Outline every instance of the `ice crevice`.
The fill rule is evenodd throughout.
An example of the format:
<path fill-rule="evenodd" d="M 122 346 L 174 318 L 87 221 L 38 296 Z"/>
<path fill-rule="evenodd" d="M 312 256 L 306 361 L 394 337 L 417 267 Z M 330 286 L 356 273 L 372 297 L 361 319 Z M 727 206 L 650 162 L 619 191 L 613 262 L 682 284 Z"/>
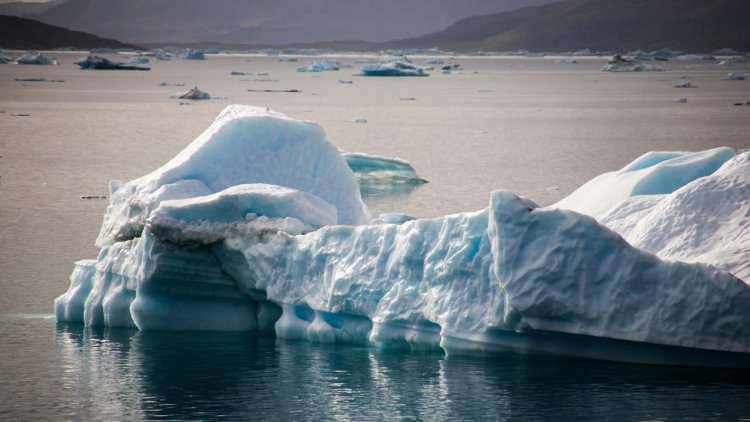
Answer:
<path fill-rule="evenodd" d="M 146 330 L 208 330 L 245 331 L 291 339 L 463 353 L 516 351 L 559 354 L 629 362 L 745 366 L 750 365 L 750 214 L 750 154 L 723 148 L 700 152 L 657 152 L 644 155 L 620 170 L 599 176 L 553 207 L 539 207 L 531 200 L 501 189 L 491 193 L 486 209 L 435 218 L 372 224 L 357 185 L 357 165 L 369 172 L 392 171 L 417 176 L 407 161 L 360 155 L 342 156 L 315 123 L 298 121 L 263 108 L 230 105 L 190 146 L 161 168 L 132 182 L 110 184 L 110 201 L 97 243 L 101 250 L 97 259 L 76 262 L 69 290 L 54 301 L 57 321 Z"/>

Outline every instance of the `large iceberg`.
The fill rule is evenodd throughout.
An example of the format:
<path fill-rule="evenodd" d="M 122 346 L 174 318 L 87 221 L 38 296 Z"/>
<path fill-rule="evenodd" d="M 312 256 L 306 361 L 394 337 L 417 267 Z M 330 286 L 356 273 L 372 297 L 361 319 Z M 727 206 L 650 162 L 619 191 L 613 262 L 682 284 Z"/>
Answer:
<path fill-rule="evenodd" d="M 142 330 L 239 330 L 266 333 L 286 338 L 461 352 L 518 350 L 630 362 L 750 367 L 750 270 L 746 261 L 750 245 L 750 153 L 736 155 L 726 147 L 701 153 L 652 153 L 640 158 L 620 171 L 599 177 L 557 205 L 540 209 L 533 201 L 502 190 L 491 193 L 488 208 L 434 219 L 402 219 L 371 224 L 352 171 L 319 126 L 258 108 L 230 105 L 202 135 L 162 168 L 128 183 L 111 182 L 111 199 L 97 243 L 102 249 L 97 259 L 77 262 L 68 291 L 54 302 L 57 320 L 93 325 L 136 327 Z"/>

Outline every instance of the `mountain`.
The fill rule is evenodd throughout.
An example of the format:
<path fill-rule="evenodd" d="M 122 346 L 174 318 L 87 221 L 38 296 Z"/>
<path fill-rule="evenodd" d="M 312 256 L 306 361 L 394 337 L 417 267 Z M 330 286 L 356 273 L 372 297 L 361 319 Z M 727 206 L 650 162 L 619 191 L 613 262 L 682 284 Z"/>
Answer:
<path fill-rule="evenodd" d="M 101 47 L 106 48 L 141 48 L 134 45 L 125 44 L 115 40 L 102 38 L 87 33 L 81 32 L 42 23 L 34 20 L 11 16 L 0 15 L 0 47 L 12 49 L 29 50 L 54 49 L 72 46 L 85 49 Z"/>
<path fill-rule="evenodd" d="M 228 44 L 282 44 L 340 40 L 362 40 L 378 42 L 416 36 L 439 30 L 465 17 L 512 10 L 530 5 L 547 4 L 554 0 L 234 0 L 69 0 L 28 17 L 48 23 L 135 43 L 153 42 L 169 43 L 213 41 Z"/>
<path fill-rule="evenodd" d="M 580 49 L 625 51 L 638 49 L 653 50 L 665 47 L 686 51 L 707 51 L 727 47 L 750 51 L 750 0 L 569 0 L 564 2 L 463 19 L 443 31 L 391 43 L 391 47 L 424 47 L 439 46 L 444 49 L 464 50 L 513 51 L 518 50 L 541 51 L 575 51 Z"/>
<path fill-rule="evenodd" d="M 32 14 L 41 13 L 51 8 L 64 2 L 66 0 L 52 0 L 45 2 L 20 2 L 20 1 L 4 3 L 0 3 L 0 15 L 10 15 L 24 17 Z"/>

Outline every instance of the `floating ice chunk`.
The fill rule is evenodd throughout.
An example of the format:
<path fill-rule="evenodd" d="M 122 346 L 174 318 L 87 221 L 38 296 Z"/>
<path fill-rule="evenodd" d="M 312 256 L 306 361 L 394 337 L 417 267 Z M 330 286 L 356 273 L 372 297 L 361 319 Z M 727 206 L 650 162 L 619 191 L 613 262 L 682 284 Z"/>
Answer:
<path fill-rule="evenodd" d="M 4 53 L 0 53 L 0 64 L 8 64 L 13 62 L 14 61 L 13 57 Z"/>
<path fill-rule="evenodd" d="M 363 117 L 355 117 L 352 121 L 355 123 L 367 123 L 367 119 Z"/>
<path fill-rule="evenodd" d="M 255 74 L 251 72 L 236 71 L 232 71 L 231 70 L 230 75 L 235 76 L 251 76 Z"/>
<path fill-rule="evenodd" d="M 189 49 L 182 54 L 181 53 L 181 58 L 185 60 L 206 60 L 204 51 L 200 50 L 191 50 Z"/>
<path fill-rule="evenodd" d="M 91 55 L 98 54 L 108 54 L 115 55 L 119 54 L 119 52 L 113 49 L 109 48 L 93 48 L 89 51 Z"/>
<path fill-rule="evenodd" d="M 723 60 L 718 63 L 717 62 L 717 66 L 726 67 L 730 67 L 735 65 L 735 63 L 733 61 L 729 60 Z"/>
<path fill-rule="evenodd" d="M 135 64 L 149 64 L 150 62 L 149 58 L 144 56 L 136 56 L 131 58 L 128 62 L 128 63 Z"/>
<path fill-rule="evenodd" d="M 342 66 L 340 62 L 333 60 L 322 60 L 320 61 L 315 61 L 309 65 L 297 68 L 297 72 L 311 72 L 334 71 L 338 71 Z"/>
<path fill-rule="evenodd" d="M 150 70 L 150 67 L 140 63 L 133 62 L 132 59 L 130 63 L 118 62 L 114 62 L 102 57 L 96 56 L 90 56 L 80 59 L 74 63 L 82 69 L 109 70 L 133 70 L 146 71 Z"/>
<path fill-rule="evenodd" d="M 427 181 L 419 177 L 412 165 L 408 161 L 397 158 L 390 158 L 374 155 L 359 153 L 342 153 L 342 155 L 351 169 L 354 173 L 360 185 L 378 184 L 385 183 L 390 184 L 397 183 L 420 184 L 427 183 Z"/>
<path fill-rule="evenodd" d="M 354 82 L 351 80 L 343 80 L 339 79 L 338 82 L 340 84 L 351 84 Z"/>
<path fill-rule="evenodd" d="M 339 224 L 363 224 L 369 222 L 369 214 L 361 199 L 355 178 L 339 151 L 328 142 L 322 129 L 314 123 L 293 120 L 281 114 L 262 108 L 234 105 L 226 108 L 208 129 L 172 160 L 156 171 L 123 185 L 113 193 L 97 243 L 101 246 L 139 236 L 149 215 L 162 200 L 188 198 L 207 195 L 241 184 L 264 183 L 288 187 L 312 194 L 336 207 Z"/>
<path fill-rule="evenodd" d="M 637 60 L 631 58 L 627 58 L 620 55 L 614 55 L 601 69 L 601 71 L 614 72 L 631 72 L 654 71 L 666 71 L 670 69 L 649 65 L 644 65 Z"/>
<path fill-rule="evenodd" d="M 389 62 L 373 64 L 367 64 L 362 67 L 361 76 L 429 76 L 422 68 L 416 66 L 403 57 Z"/>
<path fill-rule="evenodd" d="M 723 79 L 728 80 L 745 80 L 745 74 L 734 73 L 730 73 Z"/>
<path fill-rule="evenodd" d="M 38 77 L 22 77 L 18 78 L 13 79 L 18 82 L 47 82 L 64 83 L 65 81 L 61 79 L 49 79 Z"/>
<path fill-rule="evenodd" d="M 716 60 L 716 59 L 713 55 L 705 54 L 683 54 L 685 55 L 680 55 L 673 58 L 674 60 L 683 61 L 689 61 L 702 60 L 707 61 L 712 60 Z"/>
<path fill-rule="evenodd" d="M 186 91 L 175 94 L 172 97 L 174 98 L 196 100 L 206 100 L 211 99 L 211 95 L 208 92 L 202 91 L 196 86 Z"/>
<path fill-rule="evenodd" d="M 37 52 L 30 51 L 25 54 L 16 60 L 16 64 L 33 65 L 57 65 L 58 61 L 50 58 L 42 54 Z"/>
<path fill-rule="evenodd" d="M 620 170 L 602 174 L 589 181 L 565 198 L 558 202 L 554 206 L 597 217 L 622 201 L 632 196 L 641 195 L 668 194 L 699 178 L 712 174 L 736 154 L 730 148 L 722 147 L 696 153 L 678 152 L 650 152 L 643 155 Z"/>
<path fill-rule="evenodd" d="M 296 58 L 279 58 L 278 61 L 281 62 L 298 62 L 298 59 Z"/>
<path fill-rule="evenodd" d="M 566 64 L 576 64 L 578 63 L 577 60 L 573 59 L 559 59 L 561 60 L 556 60 L 557 63 Z"/>
<path fill-rule="evenodd" d="M 687 103 L 688 101 L 689 100 L 685 97 L 682 97 L 678 99 L 674 102 L 681 103 Z"/>
<path fill-rule="evenodd" d="M 677 88 L 692 88 L 693 86 L 690 81 L 686 81 L 675 85 L 672 87 Z"/>
<path fill-rule="evenodd" d="M 426 63 L 429 65 L 443 65 L 444 63 L 445 62 L 441 59 L 435 59 L 431 60 L 428 60 Z"/>

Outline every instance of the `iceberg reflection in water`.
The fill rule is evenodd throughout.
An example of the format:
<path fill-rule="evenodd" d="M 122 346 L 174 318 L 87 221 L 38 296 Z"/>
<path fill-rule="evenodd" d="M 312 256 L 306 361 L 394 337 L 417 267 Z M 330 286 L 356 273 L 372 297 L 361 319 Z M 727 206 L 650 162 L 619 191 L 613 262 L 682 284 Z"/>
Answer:
<path fill-rule="evenodd" d="M 531 420 L 643 420 L 663 417 L 736 419 L 750 415 L 745 399 L 750 391 L 747 378 L 732 370 L 706 370 L 692 368 L 633 366 L 506 354 L 472 358 L 352 346 L 348 347 L 257 337 L 243 333 L 140 332 L 135 330 L 86 328 L 76 324 L 58 324 L 55 336 L 56 348 L 65 369 L 61 391 L 57 397 L 43 398 L 41 411 L 63 397 L 57 417 L 69 415 L 82 419 L 202 419 L 206 418 L 282 420 L 506 420 L 510 419 Z"/>

